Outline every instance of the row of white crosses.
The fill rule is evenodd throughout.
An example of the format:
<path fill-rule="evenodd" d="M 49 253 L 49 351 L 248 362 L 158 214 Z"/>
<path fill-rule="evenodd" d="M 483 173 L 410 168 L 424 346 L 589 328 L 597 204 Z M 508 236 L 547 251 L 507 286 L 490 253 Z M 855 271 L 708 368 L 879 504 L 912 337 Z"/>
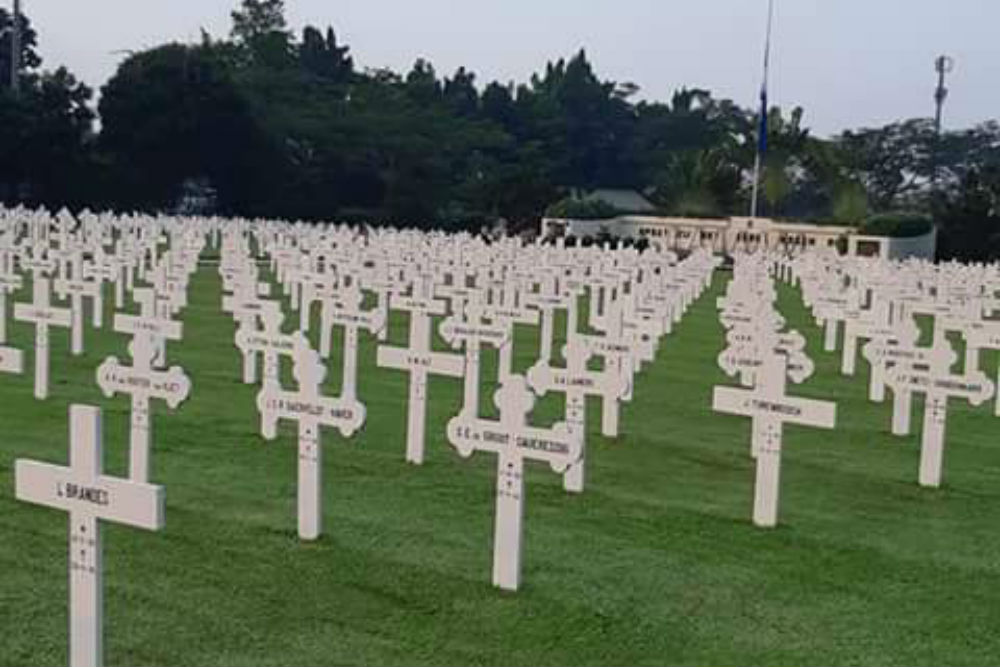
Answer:
<path fill-rule="evenodd" d="M 331 326 L 345 327 L 343 395 L 337 399 L 321 396 L 314 376 L 293 393 L 266 379 L 257 403 L 267 424 L 273 424 L 275 406 L 329 404 L 330 410 L 315 408 L 307 414 L 332 415 L 327 423 L 349 437 L 363 423 L 363 406 L 356 401 L 357 334 L 360 329 L 379 339 L 377 364 L 409 373 L 405 459 L 416 466 L 424 462 L 429 377 L 436 374 L 464 380 L 462 408 L 449 425 L 448 439 L 466 456 L 479 449 L 500 453 L 494 556 L 494 584 L 513 591 L 519 584 L 524 460 L 545 460 L 564 476 L 566 490 L 580 493 L 584 483 L 585 397 L 602 397 L 602 431 L 617 436 L 619 401 L 631 398 L 634 376 L 696 296 L 708 286 L 715 260 L 700 253 L 679 264 L 675 258 L 621 254 L 617 260 L 605 260 L 605 253 L 571 256 L 565 250 L 505 244 L 490 248 L 472 239 L 407 233 L 361 238 L 350 230 L 269 229 L 259 233 L 240 228 L 222 238 L 222 261 L 230 292 L 242 291 L 254 314 L 265 310 L 255 248 L 263 253 L 293 310 L 299 310 L 299 333 L 282 334 L 266 323 L 262 332 L 242 324 L 236 342 L 243 353 L 282 346 L 290 350 L 297 369 L 315 354 L 304 337 L 316 324 L 312 307 L 319 303 L 320 357 L 329 356 Z M 300 430 L 299 528 L 303 540 L 319 536 L 318 478 L 319 435 L 292 409 L 281 416 L 299 420 Z M 496 402 L 502 416 L 498 423 L 479 415 L 482 346 L 499 350 Z M 534 397 L 552 391 L 566 393 L 566 419 L 551 429 L 539 429 L 527 423 Z M 516 325 L 540 327 L 539 359 L 524 377 L 513 371 Z M 555 311 L 567 311 L 565 367 L 552 366 Z M 385 343 L 389 313 L 407 313 L 410 326 L 404 347 Z M 584 334 L 579 329 L 579 298 L 588 292 L 601 306 L 589 312 L 590 325 L 604 335 Z M 435 324 L 445 342 L 463 355 L 433 350 Z M 589 370 L 587 361 L 596 356 L 604 359 L 604 370 Z M 366 291 L 376 296 L 374 307 L 362 308 Z"/>
<path fill-rule="evenodd" d="M 720 321 L 727 330 L 727 349 L 719 356 L 719 365 L 727 375 L 740 375 L 740 383 L 751 388 L 716 387 L 713 396 L 713 411 L 749 417 L 752 421 L 751 455 L 756 460 L 753 523 L 759 527 L 770 528 L 776 526 L 778 518 L 783 425 L 787 423 L 832 429 L 836 421 L 836 404 L 829 402 L 793 397 L 786 394 L 787 378 L 800 384 L 812 374 L 813 366 L 804 351 L 804 339 L 796 332 L 780 333 L 785 321 L 774 307 L 776 294 L 770 273 L 773 265 L 762 255 L 737 255 L 735 259 L 733 280 L 729 283 L 726 295 L 717 301 L 721 312 Z"/>
<path fill-rule="evenodd" d="M 323 396 L 322 387 L 327 371 L 321 354 L 311 348 L 304 332 L 282 333 L 284 315 L 280 301 L 262 299 L 259 295 L 269 293 L 269 284 L 260 281 L 251 250 L 241 235 L 225 235 L 222 244 L 222 272 L 228 289 L 234 293 L 224 297 L 224 302 L 239 322 L 235 342 L 244 357 L 244 382 L 256 382 L 256 355 L 261 354 L 264 360 L 263 383 L 257 398 L 257 407 L 261 415 L 261 433 L 267 440 L 276 438 L 279 419 L 297 422 L 298 436 L 297 522 L 299 537 L 304 540 L 317 540 L 322 533 L 322 426 L 336 428 L 344 438 L 350 438 L 365 425 L 365 406 L 357 399 L 357 382 L 358 328 L 364 328 L 377 333 L 383 324 L 378 312 L 365 312 L 360 309 L 362 296 L 358 287 L 347 287 L 337 293 L 323 293 L 323 327 L 342 326 L 345 330 L 342 393 L 339 397 Z M 280 368 L 283 357 L 288 357 L 293 365 L 293 375 L 298 386 L 294 391 L 282 387 Z"/>
<path fill-rule="evenodd" d="M 133 363 L 127 367 L 111 356 L 97 370 L 97 383 L 107 396 L 120 393 L 131 396 L 129 477 L 123 480 L 102 474 L 102 428 L 99 408 L 73 404 L 70 409 L 70 465 L 66 467 L 19 459 L 15 467 L 16 496 L 21 500 L 69 512 L 70 665 L 95 667 L 103 663 L 102 549 L 100 520 L 160 531 L 164 524 L 164 489 L 148 483 L 151 434 L 150 399 L 163 399 L 174 408 L 189 394 L 190 382 L 179 366 L 162 372 L 153 367 L 156 361 L 165 363 L 165 341 L 181 339 L 181 324 L 168 318 L 175 309 L 157 307 L 157 285 L 150 289 L 135 288 L 132 295 L 141 305 L 140 315 L 115 314 L 114 330 L 133 336 L 129 348 Z M 98 326 L 103 313 L 102 282 L 106 278 L 115 284 L 115 307 L 124 307 L 126 288 L 133 289 L 134 281 L 123 277 L 133 263 L 125 258 L 94 265 L 90 271 L 99 279 L 88 282 L 80 248 L 92 242 L 99 244 L 90 248 L 96 258 L 102 256 L 101 247 L 109 240 L 92 225 L 84 225 L 76 232 L 70 232 L 70 218 L 61 215 L 58 222 L 63 262 L 55 265 L 45 259 L 46 250 L 31 249 L 21 267 L 33 272 L 33 303 L 15 305 L 15 318 L 36 325 L 36 397 L 47 397 L 49 326 L 73 327 L 72 352 L 82 353 L 82 297 L 89 296 L 94 303 L 93 325 Z M 199 248 L 170 249 L 162 258 L 152 253 L 149 260 L 183 264 L 188 275 L 193 271 Z M 19 372 L 22 362 L 20 352 L 0 347 L 0 370 Z M 29 229 L 27 239 L 40 245 L 49 241 L 49 222 L 43 218 Z M 49 274 L 55 275 L 57 287 L 71 298 L 70 309 L 53 308 Z M 176 275 L 172 295 L 163 299 L 165 306 L 179 302 L 178 295 L 187 283 Z M 72 253 L 65 250 L 79 242 Z"/>
<path fill-rule="evenodd" d="M 867 340 L 862 353 L 870 365 L 869 400 L 884 402 L 886 386 L 893 391 L 892 434 L 903 437 L 911 432 L 912 395 L 925 395 L 918 480 L 922 486 L 937 487 L 941 485 L 948 399 L 964 399 L 976 406 L 990 399 L 996 388 L 980 368 L 979 349 L 987 348 L 1000 349 L 1000 321 L 988 319 L 998 286 L 994 269 L 948 265 L 934 265 L 924 261 L 891 262 L 879 259 L 841 258 L 829 255 L 804 255 L 789 264 L 788 278 L 799 282 L 805 303 L 827 328 L 827 351 L 836 350 L 836 334 L 830 335 L 831 322 L 844 322 L 842 373 L 854 375 L 858 341 Z M 966 340 L 966 352 L 962 372 L 953 370 L 958 360 L 947 334 L 956 333 Z M 933 318 L 930 346 L 918 346 L 920 331 L 914 316 Z M 1000 416 L 1000 399 L 996 410 Z"/>

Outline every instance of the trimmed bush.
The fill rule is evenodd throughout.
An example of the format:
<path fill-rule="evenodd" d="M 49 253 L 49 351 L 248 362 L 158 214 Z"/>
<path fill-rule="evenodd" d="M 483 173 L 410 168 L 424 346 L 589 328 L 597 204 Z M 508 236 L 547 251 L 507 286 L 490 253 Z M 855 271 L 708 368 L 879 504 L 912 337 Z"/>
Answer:
<path fill-rule="evenodd" d="M 583 200 L 567 197 L 550 206 L 546 210 L 546 217 L 567 219 L 586 220 L 610 219 L 619 215 L 619 211 L 612 205 L 600 200 Z"/>
<path fill-rule="evenodd" d="M 913 212 L 894 212 L 869 217 L 859 230 L 861 234 L 877 236 L 900 238 L 909 238 L 922 236 L 930 232 L 933 226 L 932 218 L 924 214 Z"/>

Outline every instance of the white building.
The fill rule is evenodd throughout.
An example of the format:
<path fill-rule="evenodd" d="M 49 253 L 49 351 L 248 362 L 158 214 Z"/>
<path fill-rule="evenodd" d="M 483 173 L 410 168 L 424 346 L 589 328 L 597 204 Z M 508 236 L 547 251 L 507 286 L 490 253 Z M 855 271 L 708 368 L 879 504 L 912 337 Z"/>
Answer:
<path fill-rule="evenodd" d="M 646 239 L 653 248 L 675 250 L 709 249 L 718 253 L 767 249 L 782 249 L 792 253 L 813 248 L 845 249 L 851 255 L 876 255 L 892 259 L 912 256 L 933 259 L 936 249 L 936 229 L 921 237 L 899 238 L 858 235 L 854 227 L 778 221 L 766 218 L 737 217 L 709 219 L 655 216 L 647 215 L 623 215 L 611 219 L 583 220 L 544 218 L 541 224 L 542 237 L 572 236 L 579 239 L 609 235 L 614 238 L 639 240 Z"/>

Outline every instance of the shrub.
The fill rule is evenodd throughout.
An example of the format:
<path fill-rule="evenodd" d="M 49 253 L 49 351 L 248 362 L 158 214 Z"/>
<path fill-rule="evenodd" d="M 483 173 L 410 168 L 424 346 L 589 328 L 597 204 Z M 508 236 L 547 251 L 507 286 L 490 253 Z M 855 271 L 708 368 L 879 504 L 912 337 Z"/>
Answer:
<path fill-rule="evenodd" d="M 908 238 L 921 236 L 927 233 L 932 229 L 933 223 L 930 216 L 914 212 L 894 212 L 869 217 L 861 227 L 860 233 L 866 235 L 902 238 Z"/>
<path fill-rule="evenodd" d="M 612 205 L 600 200 L 583 200 L 567 197 L 546 208 L 546 217 L 567 219 L 588 220 L 609 219 L 617 216 L 620 212 Z"/>

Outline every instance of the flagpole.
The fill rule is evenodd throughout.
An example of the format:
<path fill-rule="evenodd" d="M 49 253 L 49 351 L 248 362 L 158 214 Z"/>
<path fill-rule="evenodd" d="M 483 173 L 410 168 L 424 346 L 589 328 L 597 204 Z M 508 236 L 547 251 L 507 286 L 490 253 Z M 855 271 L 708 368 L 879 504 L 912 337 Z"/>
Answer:
<path fill-rule="evenodd" d="M 774 9 L 774 0 L 768 0 L 768 14 L 763 67 L 763 78 L 761 92 L 761 101 L 760 122 L 758 128 L 758 140 L 754 163 L 752 195 L 750 218 L 756 218 L 758 210 L 758 203 L 760 183 L 760 176 L 763 154 L 766 150 L 767 142 L 767 93 L 769 78 L 770 52 Z"/>

